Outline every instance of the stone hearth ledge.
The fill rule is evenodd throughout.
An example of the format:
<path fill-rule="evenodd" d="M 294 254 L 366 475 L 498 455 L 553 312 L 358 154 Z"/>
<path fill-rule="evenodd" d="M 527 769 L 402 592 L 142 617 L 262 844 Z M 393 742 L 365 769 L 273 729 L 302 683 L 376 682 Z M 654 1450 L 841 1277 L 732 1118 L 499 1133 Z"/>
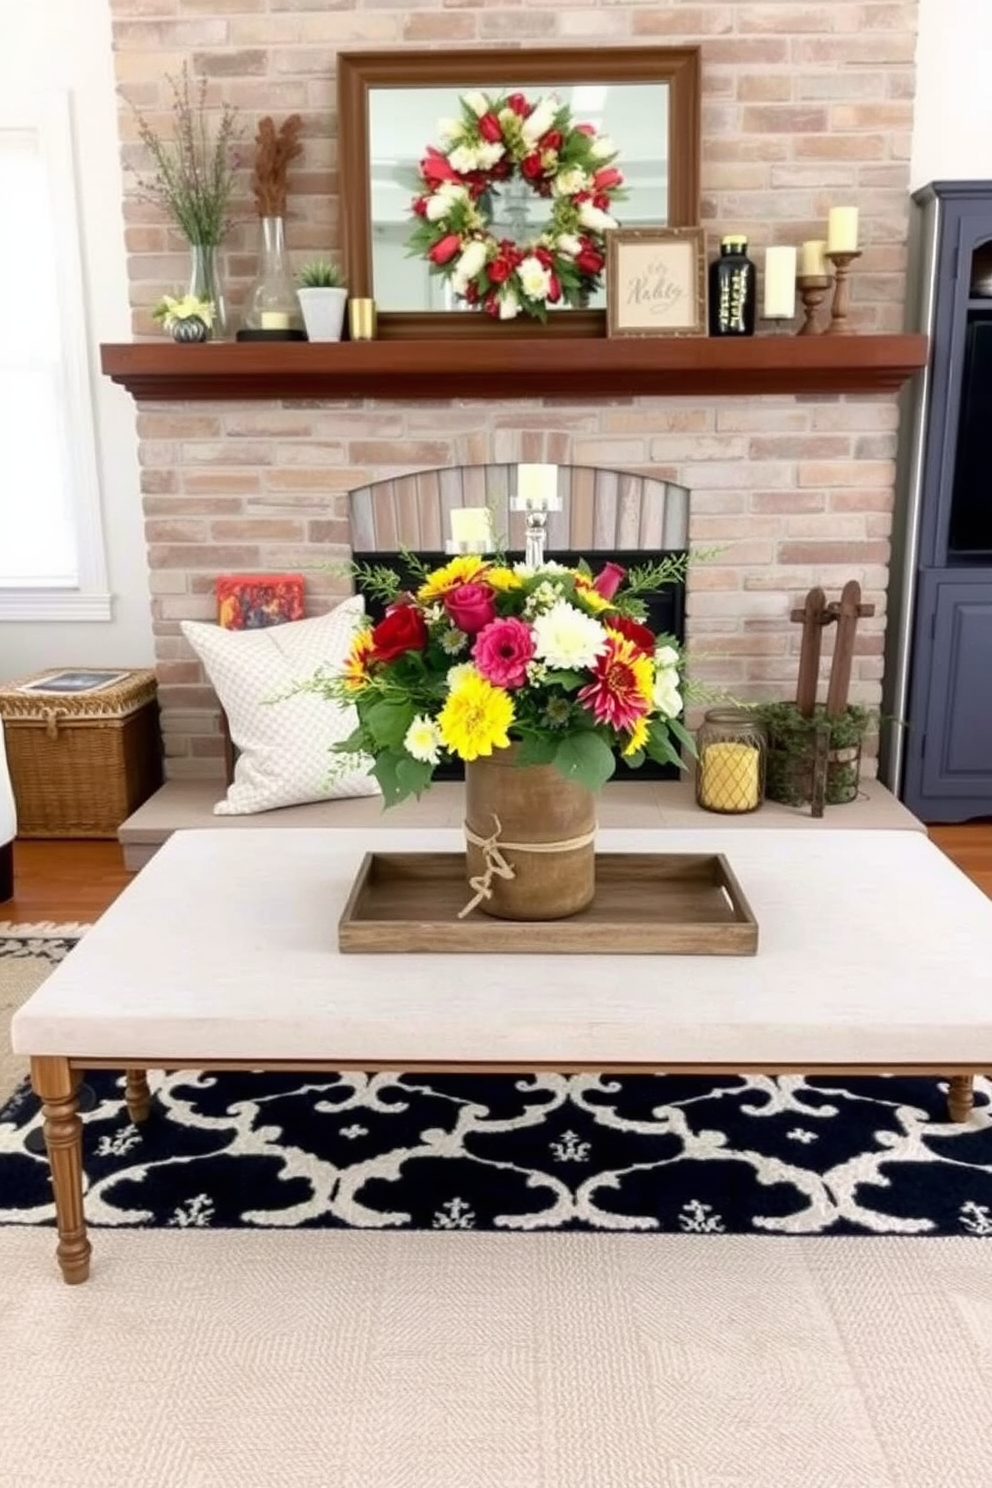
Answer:
<path fill-rule="evenodd" d="M 464 789 L 460 783 L 437 783 L 418 801 L 412 798 L 386 812 L 379 797 L 317 802 L 243 816 L 214 816 L 213 807 L 226 789 L 220 780 L 172 780 L 168 782 L 122 824 L 118 831 L 126 868 L 137 872 L 175 830 L 316 827 L 339 828 L 443 827 L 460 826 L 464 816 Z M 795 808 L 768 802 L 755 814 L 724 815 L 703 811 L 695 805 L 692 778 L 685 777 L 677 781 L 611 782 L 602 791 L 598 816 L 602 827 L 751 828 L 846 830 L 884 829 L 926 832 L 925 826 L 876 780 L 862 781 L 860 799 L 845 805 L 828 807 L 821 821 L 813 821 L 807 808 Z"/>

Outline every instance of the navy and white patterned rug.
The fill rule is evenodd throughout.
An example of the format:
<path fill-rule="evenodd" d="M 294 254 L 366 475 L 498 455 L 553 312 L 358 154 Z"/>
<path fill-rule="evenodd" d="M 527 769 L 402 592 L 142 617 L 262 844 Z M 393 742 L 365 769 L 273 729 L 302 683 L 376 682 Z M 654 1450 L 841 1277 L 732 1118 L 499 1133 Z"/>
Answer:
<path fill-rule="evenodd" d="M 324 1075 L 153 1073 L 153 1114 L 140 1130 L 129 1123 L 120 1076 L 100 1072 L 87 1077 L 94 1108 L 85 1115 L 86 1210 L 90 1223 L 97 1226 L 260 1227 L 634 1231 L 703 1233 L 968 1235 L 992 1239 L 992 1081 L 979 1078 L 971 1121 L 959 1127 L 946 1122 L 946 1082 L 919 1078 L 805 1079 L 799 1076 L 724 1077 L 555 1075 L 511 1076 Z M 24 1144 L 40 1122 L 37 1101 L 25 1084 L 0 1111 L 0 1224 L 44 1224 L 53 1219 L 47 1161 Z M 3 942 L 0 955 L 38 954 L 56 960 L 72 943 Z"/>

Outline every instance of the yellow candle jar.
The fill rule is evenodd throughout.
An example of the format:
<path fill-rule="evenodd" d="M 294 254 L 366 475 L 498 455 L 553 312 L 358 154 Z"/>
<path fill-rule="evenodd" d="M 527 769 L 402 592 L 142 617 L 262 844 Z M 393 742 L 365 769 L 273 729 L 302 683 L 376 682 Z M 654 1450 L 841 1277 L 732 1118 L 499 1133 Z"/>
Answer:
<path fill-rule="evenodd" d="M 702 809 L 725 814 L 739 814 L 751 812 L 759 808 L 764 798 L 765 765 L 767 738 L 763 725 L 744 709 L 715 709 L 709 711 L 697 735 L 698 759 L 696 781 L 696 802 Z"/>

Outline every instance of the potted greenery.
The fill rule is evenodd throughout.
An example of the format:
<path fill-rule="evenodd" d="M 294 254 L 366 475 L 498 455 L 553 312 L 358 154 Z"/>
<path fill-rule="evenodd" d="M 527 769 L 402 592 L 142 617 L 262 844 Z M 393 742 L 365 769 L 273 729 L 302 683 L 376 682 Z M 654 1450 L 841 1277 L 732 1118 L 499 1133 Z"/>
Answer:
<path fill-rule="evenodd" d="M 298 275 L 298 296 L 308 338 L 312 342 L 332 342 L 341 340 L 347 294 L 342 273 L 336 264 L 325 260 L 313 260 L 303 265 Z"/>
<path fill-rule="evenodd" d="M 875 730 L 878 715 L 875 710 L 848 703 L 836 716 L 829 716 L 823 704 L 817 704 L 811 717 L 804 715 L 795 702 L 783 701 L 755 705 L 755 714 L 765 725 L 768 736 L 766 795 L 768 799 L 783 804 L 797 806 L 816 801 L 815 774 L 817 747 L 820 740 L 826 751 L 822 801 L 829 806 L 856 800 L 859 785 L 862 744 L 866 736 Z"/>

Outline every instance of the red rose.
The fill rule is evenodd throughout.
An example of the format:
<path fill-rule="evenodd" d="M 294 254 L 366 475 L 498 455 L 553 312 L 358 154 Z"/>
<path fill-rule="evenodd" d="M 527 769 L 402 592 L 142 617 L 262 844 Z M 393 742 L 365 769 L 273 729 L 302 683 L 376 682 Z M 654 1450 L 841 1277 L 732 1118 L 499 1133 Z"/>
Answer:
<path fill-rule="evenodd" d="M 480 134 L 485 141 L 492 143 L 502 142 L 502 129 L 498 119 L 492 112 L 488 112 L 479 118 L 478 125 Z"/>
<path fill-rule="evenodd" d="M 549 303 L 557 303 L 561 297 L 561 285 L 557 275 L 552 272 L 550 276 L 547 298 Z"/>
<path fill-rule="evenodd" d="M 629 617 L 617 614 L 611 614 L 605 618 L 605 623 L 609 628 L 618 632 L 635 645 L 648 656 L 653 656 L 655 649 L 655 637 L 648 627 Z"/>
<path fill-rule="evenodd" d="M 494 283 L 503 283 L 508 279 L 512 270 L 510 264 L 503 258 L 498 258 L 487 265 L 487 271 L 489 279 Z"/>
<path fill-rule="evenodd" d="M 608 166 L 596 171 L 593 177 L 593 186 L 598 191 L 605 191 L 623 184 L 624 177 L 618 169 L 612 166 Z"/>
<path fill-rule="evenodd" d="M 391 610 L 372 630 L 372 647 L 369 659 L 374 662 L 387 662 L 411 650 L 423 650 L 427 643 L 428 635 L 424 616 L 419 609 L 409 604 L 401 604 Z"/>
<path fill-rule="evenodd" d="M 610 199 L 607 193 L 603 192 L 595 192 L 592 197 L 592 202 L 595 207 L 604 212 L 609 210 L 610 204 Z"/>
<path fill-rule="evenodd" d="M 428 146 L 426 156 L 420 163 L 420 172 L 423 179 L 431 186 L 436 186 L 443 182 L 457 182 L 459 177 L 450 164 L 445 156 L 433 146 Z"/>
<path fill-rule="evenodd" d="M 516 92 L 509 95 L 507 99 L 507 104 L 510 109 L 521 118 L 527 117 L 531 110 L 526 98 L 522 93 Z"/>
<path fill-rule="evenodd" d="M 559 130 L 551 130 L 541 137 L 539 143 L 539 147 L 543 150 L 560 150 L 564 138 Z"/>
<path fill-rule="evenodd" d="M 422 196 L 414 199 L 412 206 L 414 213 L 422 217 L 426 216 L 427 202 L 427 198 Z"/>
<path fill-rule="evenodd" d="M 577 132 L 584 134 L 590 138 L 594 138 L 596 134 L 596 129 L 591 123 L 581 123 L 574 126 Z"/>
<path fill-rule="evenodd" d="M 467 635 L 474 635 L 496 618 L 495 598 L 492 590 L 487 584 L 471 582 L 459 586 L 445 594 L 442 601 L 453 624 Z"/>
<path fill-rule="evenodd" d="M 522 175 L 529 181 L 539 180 L 545 170 L 540 154 L 531 154 L 524 158 L 520 167 Z"/>
<path fill-rule="evenodd" d="M 603 599 L 612 600 L 619 586 L 625 575 L 626 570 L 621 566 L 612 562 L 607 562 L 592 582 L 592 587 Z"/>
<path fill-rule="evenodd" d="M 554 268 L 554 256 L 545 248 L 538 246 L 533 249 L 533 255 L 543 267 L 550 269 Z"/>
<path fill-rule="evenodd" d="M 602 270 L 604 265 L 604 256 L 587 243 L 576 257 L 575 262 L 578 269 L 584 274 L 593 275 L 599 274 Z"/>
<path fill-rule="evenodd" d="M 494 290 L 490 290 L 486 295 L 483 302 L 483 306 L 484 312 L 493 318 L 499 318 L 500 310 L 499 298 Z"/>
<path fill-rule="evenodd" d="M 428 256 L 435 264 L 442 265 L 450 261 L 460 249 L 461 243 L 460 235 L 454 233 L 449 233 L 433 245 L 428 252 Z"/>

